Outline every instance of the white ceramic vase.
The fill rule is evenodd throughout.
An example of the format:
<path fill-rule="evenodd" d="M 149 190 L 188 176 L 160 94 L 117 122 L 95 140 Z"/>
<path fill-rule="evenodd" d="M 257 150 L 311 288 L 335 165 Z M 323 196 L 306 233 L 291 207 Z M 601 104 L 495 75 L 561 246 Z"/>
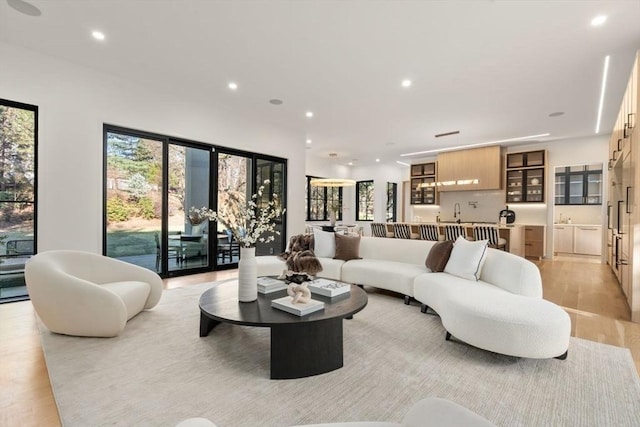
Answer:
<path fill-rule="evenodd" d="M 333 226 L 337 225 L 336 224 L 336 212 L 334 211 L 330 211 L 329 216 L 330 224 Z"/>
<path fill-rule="evenodd" d="M 240 247 L 240 259 L 238 265 L 238 298 L 240 302 L 251 302 L 257 300 L 257 263 L 255 257 L 255 247 L 250 248 Z"/>

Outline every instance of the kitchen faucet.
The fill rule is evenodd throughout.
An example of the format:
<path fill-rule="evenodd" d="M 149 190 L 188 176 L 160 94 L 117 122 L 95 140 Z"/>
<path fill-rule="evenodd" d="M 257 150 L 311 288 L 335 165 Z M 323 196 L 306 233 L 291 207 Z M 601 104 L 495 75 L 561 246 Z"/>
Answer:
<path fill-rule="evenodd" d="M 456 223 L 460 224 L 461 222 L 461 216 L 460 205 L 459 203 L 455 203 L 454 208 L 454 219 L 456 219 L 457 217 Z"/>

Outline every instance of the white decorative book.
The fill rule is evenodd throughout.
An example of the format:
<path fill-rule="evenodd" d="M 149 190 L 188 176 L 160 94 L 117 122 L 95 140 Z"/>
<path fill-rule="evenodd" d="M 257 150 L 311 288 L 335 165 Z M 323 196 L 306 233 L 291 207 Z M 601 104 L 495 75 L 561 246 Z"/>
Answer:
<path fill-rule="evenodd" d="M 279 291 L 287 289 L 287 285 L 284 281 L 273 278 L 267 277 L 259 277 L 257 283 L 258 292 L 262 294 L 268 294 Z"/>
<path fill-rule="evenodd" d="M 333 297 L 344 294 L 350 292 L 351 285 L 347 283 L 321 278 L 319 278 L 312 281 L 307 282 L 309 288 L 311 292 L 320 295 L 328 297 Z"/>
<path fill-rule="evenodd" d="M 300 316 L 304 316 L 320 310 L 324 310 L 324 303 L 313 299 L 306 303 L 299 303 L 293 304 L 290 295 L 285 297 L 279 298 L 271 301 L 271 306 L 274 308 L 285 311 L 289 313 L 294 314 Z"/>

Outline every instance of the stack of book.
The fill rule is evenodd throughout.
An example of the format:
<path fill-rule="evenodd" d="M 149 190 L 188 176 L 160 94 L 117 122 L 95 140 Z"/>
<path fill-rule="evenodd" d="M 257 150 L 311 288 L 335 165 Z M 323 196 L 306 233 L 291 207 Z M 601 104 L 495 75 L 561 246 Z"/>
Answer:
<path fill-rule="evenodd" d="M 258 292 L 262 294 L 268 294 L 279 291 L 287 289 L 287 285 L 284 281 L 273 278 L 267 277 L 259 277 L 257 282 Z"/>
<path fill-rule="evenodd" d="M 312 281 L 306 282 L 310 291 L 315 294 L 328 297 L 333 297 L 344 294 L 350 292 L 351 285 L 350 284 L 332 280 L 321 278 L 319 278 Z"/>
<path fill-rule="evenodd" d="M 293 314 L 300 316 L 304 316 L 320 310 L 324 309 L 324 303 L 313 299 L 305 303 L 292 303 L 292 299 L 290 296 L 279 298 L 271 301 L 271 307 Z"/>

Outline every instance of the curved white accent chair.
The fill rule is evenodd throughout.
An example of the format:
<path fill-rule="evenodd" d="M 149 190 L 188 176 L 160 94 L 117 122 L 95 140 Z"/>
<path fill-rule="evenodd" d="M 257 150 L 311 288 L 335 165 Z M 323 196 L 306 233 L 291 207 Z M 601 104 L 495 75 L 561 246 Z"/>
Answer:
<path fill-rule="evenodd" d="M 40 253 L 31 258 L 25 265 L 25 278 L 28 292 L 35 310 L 46 327 L 53 332 L 72 336 L 112 337 L 117 336 L 124 328 L 127 321 L 143 310 L 152 308 L 158 303 L 162 294 L 163 286 L 161 278 L 150 270 L 125 262 L 92 253 L 68 250 L 55 250 Z"/>

